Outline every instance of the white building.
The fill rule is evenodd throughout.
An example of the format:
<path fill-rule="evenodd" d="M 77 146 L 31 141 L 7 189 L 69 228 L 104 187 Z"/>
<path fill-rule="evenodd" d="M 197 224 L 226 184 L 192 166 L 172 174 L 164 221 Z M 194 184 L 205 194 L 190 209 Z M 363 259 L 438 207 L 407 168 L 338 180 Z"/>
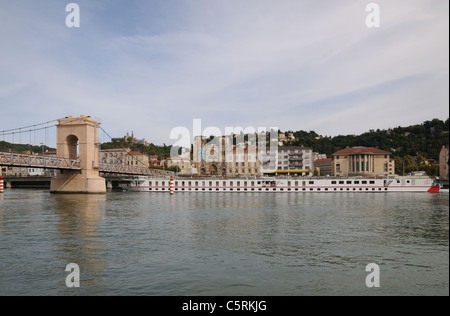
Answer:
<path fill-rule="evenodd" d="M 277 165 L 277 169 L 276 173 L 285 173 L 294 174 L 309 175 L 313 173 L 314 167 L 314 160 L 313 152 L 312 148 L 299 146 L 291 146 L 287 147 L 278 147 Z"/>
<path fill-rule="evenodd" d="M 99 161 L 104 164 L 108 164 L 125 165 L 127 160 L 127 156 L 130 151 L 132 151 L 128 148 L 126 149 L 117 148 L 119 149 L 106 149 L 100 150 L 99 157 Z"/>

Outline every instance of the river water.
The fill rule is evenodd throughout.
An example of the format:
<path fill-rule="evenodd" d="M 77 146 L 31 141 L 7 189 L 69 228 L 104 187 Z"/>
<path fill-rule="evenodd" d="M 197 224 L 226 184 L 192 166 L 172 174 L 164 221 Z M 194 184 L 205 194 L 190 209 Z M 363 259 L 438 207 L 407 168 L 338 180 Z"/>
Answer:
<path fill-rule="evenodd" d="M 449 295 L 449 195 L 424 193 L 281 193 L 275 194 L 253 193 L 177 193 L 173 196 L 163 193 L 110 192 L 105 195 L 54 195 L 44 190 L 27 190 L 11 189 L 0 195 L 0 295 L 108 295 L 231 296 L 372 295 Z M 66 287 L 66 266 L 74 262 L 80 267 L 80 287 Z M 380 287 L 366 287 L 366 279 L 371 272 L 365 269 L 370 262 L 379 265 Z"/>

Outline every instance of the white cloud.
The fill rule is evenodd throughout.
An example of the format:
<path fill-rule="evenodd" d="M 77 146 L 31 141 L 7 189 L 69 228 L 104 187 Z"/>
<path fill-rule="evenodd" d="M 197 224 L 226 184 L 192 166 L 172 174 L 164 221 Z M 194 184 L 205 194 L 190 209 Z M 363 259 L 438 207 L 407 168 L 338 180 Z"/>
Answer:
<path fill-rule="evenodd" d="M 365 3 L 358 1 L 268 1 L 199 0 L 194 2 L 179 0 L 178 6 L 156 10 L 146 3 L 146 12 L 158 11 L 178 20 L 164 24 L 161 17 L 149 16 L 149 22 L 133 19 L 126 13 L 110 8 L 108 16 L 99 16 L 105 9 L 79 2 L 81 10 L 81 28 L 75 31 L 64 27 L 64 11 L 57 17 L 48 18 L 50 12 L 55 14 L 54 2 L 39 10 L 34 6 L 28 10 L 12 5 L 0 4 L 0 39 L 4 44 L 0 53 L 0 113 L 9 118 L 7 127 L 15 127 L 60 116 L 85 114 L 102 118 L 104 128 L 115 137 L 132 130 L 139 136 L 156 143 L 169 143 L 170 128 L 181 125 L 191 128 L 192 118 L 202 118 L 205 125 L 230 126 L 276 126 L 282 129 L 310 129 L 325 134 L 358 133 L 368 129 L 367 117 L 371 118 L 370 128 L 419 123 L 437 116 L 445 120 L 448 111 L 448 3 L 440 1 L 378 1 L 381 8 L 381 28 L 369 30 L 365 25 Z M 126 16 L 127 31 L 108 30 L 108 22 Z M 33 20 L 33 30 L 21 22 Z M 8 104 L 14 104 L 17 111 L 10 111 Z"/>

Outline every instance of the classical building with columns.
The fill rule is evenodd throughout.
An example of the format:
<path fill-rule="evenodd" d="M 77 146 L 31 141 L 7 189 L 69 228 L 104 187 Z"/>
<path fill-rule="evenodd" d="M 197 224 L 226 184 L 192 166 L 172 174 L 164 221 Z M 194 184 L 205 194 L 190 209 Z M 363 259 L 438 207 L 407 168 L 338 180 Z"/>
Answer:
<path fill-rule="evenodd" d="M 333 159 L 332 164 L 333 172 L 335 176 L 349 176 L 353 175 L 372 176 L 384 176 L 396 173 L 393 164 L 393 160 L 389 158 L 391 153 L 377 148 L 365 147 L 355 147 L 351 148 L 347 148 L 335 152 L 332 156 Z"/>

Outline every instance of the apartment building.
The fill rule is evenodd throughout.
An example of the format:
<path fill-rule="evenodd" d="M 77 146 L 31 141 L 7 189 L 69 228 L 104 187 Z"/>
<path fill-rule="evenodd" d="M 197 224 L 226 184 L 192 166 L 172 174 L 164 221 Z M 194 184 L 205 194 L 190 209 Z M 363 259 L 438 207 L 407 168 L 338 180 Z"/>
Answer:
<path fill-rule="evenodd" d="M 449 178 L 449 163 L 448 165 L 449 159 L 449 145 L 445 146 L 444 145 L 441 149 L 439 157 L 439 162 L 440 178 L 448 180 Z"/>
<path fill-rule="evenodd" d="M 166 159 L 166 164 L 167 168 L 174 167 L 172 166 L 177 166 L 179 169 L 179 173 L 184 175 L 191 174 L 192 172 L 191 164 L 190 159 L 188 159 L 180 157 L 174 157 L 172 158 L 170 157 Z"/>
<path fill-rule="evenodd" d="M 127 163 L 127 158 L 128 152 L 129 154 L 131 150 L 128 148 L 124 149 L 120 148 L 115 148 L 117 149 L 106 149 L 100 150 L 99 157 L 99 159 L 100 163 L 107 164 L 111 164 L 126 165 Z"/>
<path fill-rule="evenodd" d="M 130 151 L 126 156 L 126 165 L 128 166 L 145 168 L 149 168 L 149 157 L 145 154 L 138 151 Z"/>
<path fill-rule="evenodd" d="M 300 146 L 291 146 L 287 147 L 278 147 L 277 164 L 277 168 L 276 173 L 281 174 L 285 173 L 292 174 L 304 175 L 308 175 L 312 174 L 314 169 L 313 152 L 312 148 Z"/>

